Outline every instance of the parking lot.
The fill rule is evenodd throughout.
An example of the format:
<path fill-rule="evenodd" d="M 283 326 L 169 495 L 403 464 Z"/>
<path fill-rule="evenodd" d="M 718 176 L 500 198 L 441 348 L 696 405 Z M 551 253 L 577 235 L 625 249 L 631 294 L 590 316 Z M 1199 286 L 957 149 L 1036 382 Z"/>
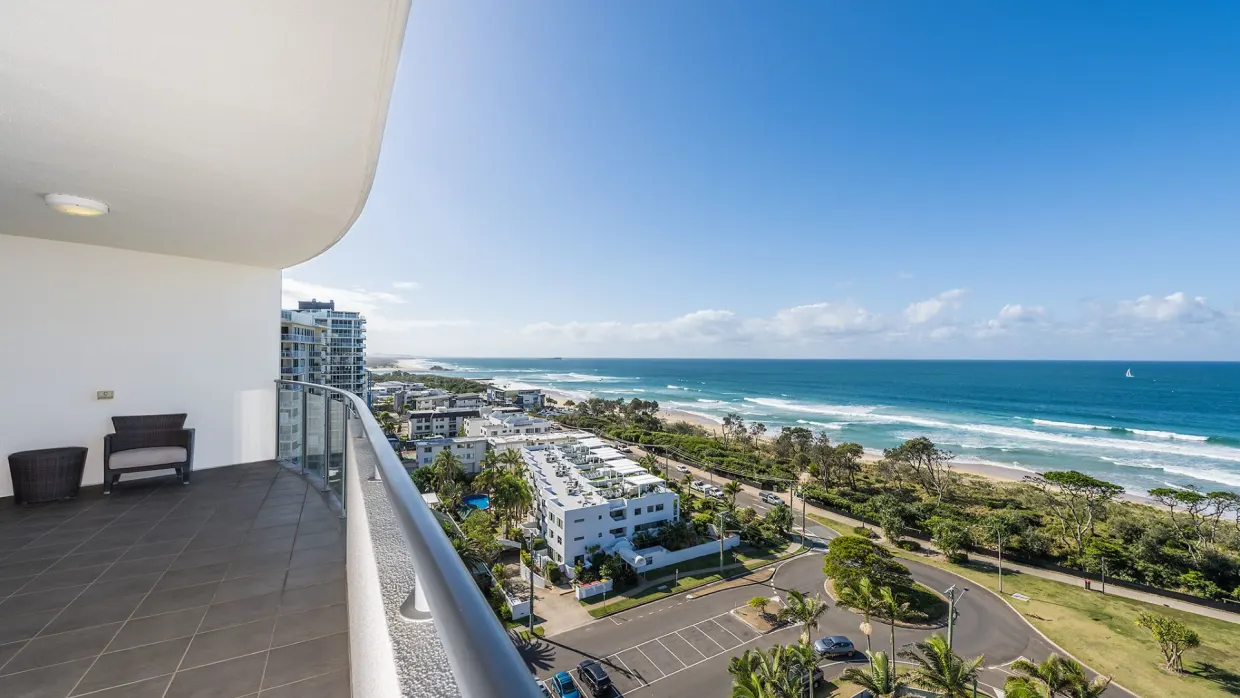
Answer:
<path fill-rule="evenodd" d="M 743 646 L 759 638 L 760 634 L 729 612 L 663 635 L 600 659 L 610 676 L 618 694 L 622 696 L 630 695 L 659 681 L 723 653 L 738 654 Z M 549 678 L 559 671 L 569 671 L 576 678 L 575 666 L 554 668 L 541 677 L 550 689 Z"/>

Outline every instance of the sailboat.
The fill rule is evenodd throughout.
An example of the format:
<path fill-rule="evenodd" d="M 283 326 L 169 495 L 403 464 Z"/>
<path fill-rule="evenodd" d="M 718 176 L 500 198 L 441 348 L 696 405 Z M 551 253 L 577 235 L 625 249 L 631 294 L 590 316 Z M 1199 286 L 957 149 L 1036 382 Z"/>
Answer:
<path fill-rule="evenodd" d="M 1134 376 L 1131 370 L 1131 368 L 1128 368 L 1125 374 L 1126 379 L 1127 378 L 1133 378 Z"/>

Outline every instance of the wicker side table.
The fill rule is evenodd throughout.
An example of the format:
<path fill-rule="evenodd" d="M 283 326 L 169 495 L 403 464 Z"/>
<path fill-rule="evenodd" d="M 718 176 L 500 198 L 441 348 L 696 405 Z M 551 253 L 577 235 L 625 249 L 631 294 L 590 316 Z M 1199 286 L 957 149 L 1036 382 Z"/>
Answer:
<path fill-rule="evenodd" d="M 15 502 L 19 504 L 61 500 L 76 497 L 80 488 L 88 450 L 84 447 L 65 447 L 17 452 L 8 456 L 9 466 L 13 484 Z"/>

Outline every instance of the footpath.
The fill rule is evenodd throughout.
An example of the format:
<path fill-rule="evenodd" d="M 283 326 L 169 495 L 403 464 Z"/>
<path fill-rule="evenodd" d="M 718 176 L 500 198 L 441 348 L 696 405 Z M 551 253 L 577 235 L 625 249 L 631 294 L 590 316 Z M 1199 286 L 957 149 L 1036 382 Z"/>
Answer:
<path fill-rule="evenodd" d="M 1228 622 L 1240 624 L 1240 614 L 1233 613 L 1180 600 L 1118 586 L 1108 586 L 1106 593 L 1112 595 L 1179 610 Z M 1085 586 L 1085 578 L 1003 560 L 1004 571 L 1012 570 L 1019 573 L 1081 587 Z M 874 531 L 874 527 L 841 514 L 824 510 L 807 501 L 803 501 L 805 512 L 835 521 L 849 528 L 861 525 Z M 671 467 L 680 465 L 688 468 L 695 479 L 709 480 L 713 475 L 690 464 L 669 460 Z M 970 558 L 996 564 L 998 558 L 969 551 Z M 743 491 L 754 496 L 761 490 L 742 483 Z M 921 541 L 924 548 L 936 552 L 932 545 Z M 728 480 L 726 476 L 714 472 L 713 477 Z M 662 460 L 665 456 L 655 454 Z"/>

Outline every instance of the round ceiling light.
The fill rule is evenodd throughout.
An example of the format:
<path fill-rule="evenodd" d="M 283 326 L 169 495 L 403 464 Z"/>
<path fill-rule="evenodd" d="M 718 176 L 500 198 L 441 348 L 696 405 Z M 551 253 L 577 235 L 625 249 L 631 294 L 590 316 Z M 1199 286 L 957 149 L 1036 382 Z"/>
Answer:
<path fill-rule="evenodd" d="M 44 197 L 46 204 L 56 211 L 70 215 L 90 217 L 103 215 L 109 212 L 109 206 L 105 203 L 90 199 L 64 194 L 48 194 Z"/>

